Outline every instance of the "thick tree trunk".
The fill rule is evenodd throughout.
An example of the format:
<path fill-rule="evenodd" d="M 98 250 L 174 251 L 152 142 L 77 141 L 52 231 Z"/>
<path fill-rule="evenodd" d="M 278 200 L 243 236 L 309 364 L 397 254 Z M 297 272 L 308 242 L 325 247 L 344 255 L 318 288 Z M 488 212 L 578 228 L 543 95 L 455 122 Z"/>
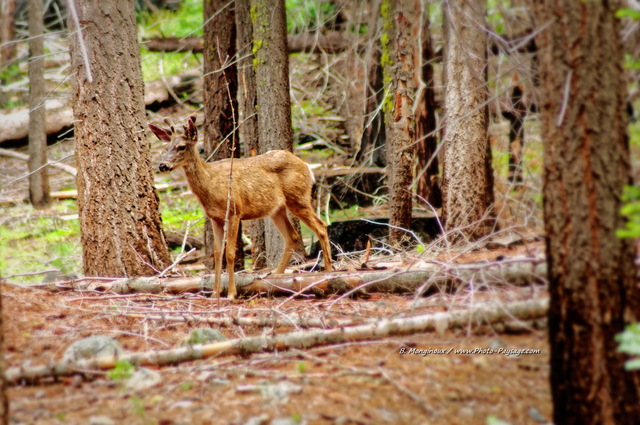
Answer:
<path fill-rule="evenodd" d="M 421 54 L 416 61 L 417 68 L 421 72 L 415 77 L 422 80 L 424 85 L 419 92 L 420 96 L 416 98 L 417 105 L 416 110 L 416 155 L 418 159 L 417 176 L 417 192 L 420 202 L 427 203 L 436 209 L 442 206 L 442 196 L 438 181 L 439 165 L 437 154 L 436 117 L 435 113 L 436 105 L 434 89 L 434 77 L 433 64 L 434 54 L 432 45 L 428 5 L 423 2 L 421 9 L 421 26 L 420 30 Z"/>
<path fill-rule="evenodd" d="M 624 226 L 620 213 L 622 187 L 630 182 L 630 166 L 625 103 L 626 87 L 619 22 L 615 15 L 621 4 L 617 2 L 581 2 L 563 0 L 535 3 L 536 22 L 542 30 L 537 38 L 541 79 L 545 179 L 543 187 L 549 285 L 550 289 L 549 334 L 551 349 L 551 386 L 554 404 L 554 422 L 566 424 L 640 424 L 640 372 L 624 370 L 625 355 L 617 351 L 615 336 L 628 324 L 640 320 L 640 295 L 635 277 L 634 253 L 631 240 L 616 238 L 616 230 Z"/>
<path fill-rule="evenodd" d="M 487 234 L 493 227 L 492 210 L 493 198 L 493 175 L 491 167 L 491 157 L 487 130 L 488 126 L 486 68 L 486 31 L 485 27 L 486 1 L 480 0 L 462 2 L 446 1 L 443 5 L 443 12 L 445 20 L 445 123 L 443 179 L 443 214 L 447 232 L 457 231 L 451 235 L 453 239 L 475 239 Z"/>
<path fill-rule="evenodd" d="M 291 115 L 291 106 L 289 88 L 289 62 L 287 43 L 285 7 L 284 0 L 252 0 L 251 5 L 254 37 L 252 50 L 255 56 L 253 62 L 256 71 L 257 93 L 257 104 L 259 135 L 259 154 L 264 153 L 270 150 L 280 149 L 293 151 L 293 139 Z M 266 257 L 268 266 L 273 268 L 277 266 L 283 250 L 283 241 L 277 229 L 270 220 L 265 220 L 265 235 Z M 301 240 L 297 250 L 298 254 L 305 255 Z M 300 232 L 299 222 L 290 218 L 296 230 Z"/>
<path fill-rule="evenodd" d="M 43 35 L 44 31 L 43 10 L 43 2 L 39 0 L 29 0 L 28 20 L 30 41 L 29 42 L 30 59 L 29 64 L 29 170 L 29 192 L 31 204 L 36 208 L 46 208 L 51 202 L 47 165 L 47 142 L 45 108 L 44 104 L 46 93 L 44 73 L 44 50 Z"/>
<path fill-rule="evenodd" d="M 238 100 L 239 136 L 245 150 L 244 155 L 247 157 L 255 155 L 260 151 L 258 133 L 257 97 L 256 76 L 253 60 L 252 48 L 253 42 L 253 29 L 250 12 L 251 4 L 250 0 L 236 0 L 235 4 L 236 40 L 236 47 L 239 59 L 237 64 L 238 74 Z M 261 269 L 267 267 L 266 256 L 264 220 L 254 220 L 246 223 L 249 230 L 252 246 L 253 269 Z"/>
<path fill-rule="evenodd" d="M 229 65 L 236 58 L 236 41 L 235 12 L 233 6 L 228 6 L 226 0 L 211 0 L 204 2 L 204 60 L 204 150 L 207 160 L 212 161 L 239 156 L 236 125 L 238 121 L 237 89 L 238 85 L 236 65 Z M 211 222 L 206 220 L 204 233 L 205 243 L 205 265 L 209 270 L 213 270 L 214 235 Z M 242 270 L 244 266 L 244 246 L 241 236 L 242 232 L 240 228 L 237 237 L 235 261 L 236 269 Z"/>
<path fill-rule="evenodd" d="M 73 104 L 75 119 L 75 157 L 78 170 L 77 182 L 79 215 L 82 235 L 84 274 L 94 276 L 129 276 L 154 274 L 171 263 L 164 237 L 158 206 L 158 196 L 153 186 L 150 158 L 150 145 L 145 136 L 144 128 L 145 114 L 140 58 L 136 33 L 135 15 L 132 3 L 113 0 L 76 0 L 77 14 L 82 26 L 79 30 L 73 20 L 69 19 L 71 64 L 73 76 Z M 83 56 L 79 38 L 83 40 L 88 58 Z"/>
<path fill-rule="evenodd" d="M 383 1 L 381 5 L 381 14 L 383 21 L 383 32 L 381 36 L 382 52 L 381 60 L 384 72 L 385 90 L 386 94 L 383 106 L 385 114 L 385 127 L 387 142 L 387 162 L 389 166 L 388 174 L 390 218 L 389 238 L 392 245 L 398 245 L 405 239 L 406 233 L 404 229 L 411 229 L 412 192 L 411 188 L 414 157 L 415 123 L 413 108 L 413 99 L 415 88 L 415 61 L 418 56 L 417 52 L 420 9 L 419 0 L 402 0 L 397 2 Z"/>

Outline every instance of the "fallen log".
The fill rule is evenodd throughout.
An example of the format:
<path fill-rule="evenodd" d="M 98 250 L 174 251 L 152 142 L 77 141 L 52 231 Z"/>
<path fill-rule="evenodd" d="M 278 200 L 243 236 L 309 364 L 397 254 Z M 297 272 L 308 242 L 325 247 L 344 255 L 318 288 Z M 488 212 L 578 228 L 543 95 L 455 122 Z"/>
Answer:
<path fill-rule="evenodd" d="M 46 111 L 46 126 L 45 128 L 47 135 L 59 133 L 65 129 L 71 127 L 74 118 L 72 108 L 65 103 L 57 99 L 45 100 L 44 106 Z M 22 140 L 27 138 L 28 134 L 29 110 L 25 109 L 20 111 L 4 115 L 0 121 L 0 143 L 7 141 Z"/>
<path fill-rule="evenodd" d="M 201 79 L 201 71 L 196 70 L 180 74 L 166 77 L 165 81 L 153 81 L 145 84 L 145 104 L 148 108 L 155 109 L 168 103 L 175 103 L 174 95 L 179 97 L 185 93 L 190 93 L 196 90 L 196 85 Z M 57 99 L 45 100 L 46 118 L 46 135 L 58 134 L 65 130 L 72 127 L 74 119 L 72 108 L 68 103 Z M 13 113 L 5 114 L 0 121 L 0 143 L 21 141 L 25 143 L 28 134 L 29 110 L 25 109 Z"/>
<path fill-rule="evenodd" d="M 282 274 L 236 273 L 235 277 L 238 294 L 247 296 L 256 294 L 285 295 L 308 293 L 320 296 L 336 294 L 380 292 L 391 293 L 412 293 L 427 295 L 436 292 L 453 290 L 472 280 L 478 288 L 484 282 L 488 284 L 505 283 L 518 286 L 524 286 L 543 282 L 546 271 L 546 263 L 542 259 L 526 258 L 519 260 L 509 260 L 491 263 L 473 263 L 450 265 L 432 265 L 416 270 L 403 269 L 374 271 L 368 270 Z M 90 290 L 115 292 L 119 294 L 142 293 L 165 293 L 178 294 L 188 292 L 213 291 L 213 274 L 200 277 L 165 278 L 149 277 L 121 278 L 108 281 L 96 281 L 86 278 L 76 284 L 72 281 L 56 285 L 54 289 Z M 228 274 L 222 276 L 223 293 L 227 288 Z"/>
<path fill-rule="evenodd" d="M 12 150 L 0 148 L 0 155 L 24 161 L 28 161 L 29 157 L 28 155 L 20 153 L 21 152 L 16 152 Z M 49 162 L 48 166 L 61 170 L 75 177 L 77 174 L 77 170 L 73 167 L 60 162 Z"/>
<path fill-rule="evenodd" d="M 346 50 L 352 45 L 357 44 L 357 40 L 343 32 L 334 31 L 330 31 L 325 33 L 311 32 L 296 34 L 288 34 L 287 39 L 288 49 L 289 53 L 298 53 L 302 52 L 313 53 L 338 53 Z M 172 37 L 157 37 L 143 40 L 143 43 L 148 50 L 154 52 L 185 52 L 202 53 L 204 49 L 203 39 L 199 37 L 186 37 L 182 38 Z"/>
<path fill-rule="evenodd" d="M 220 356 L 240 355 L 296 349 L 305 349 L 313 347 L 376 339 L 436 331 L 441 333 L 456 328 L 499 323 L 515 319 L 532 320 L 546 316 L 548 308 L 548 299 L 535 299 L 529 301 L 500 304 L 488 304 L 476 306 L 467 310 L 434 313 L 404 317 L 395 317 L 361 325 L 319 330 L 298 331 L 274 335 L 268 334 L 252 337 L 239 338 L 203 345 L 199 344 L 170 349 L 126 354 L 116 357 L 111 355 L 68 363 L 63 362 L 40 366 L 24 366 L 8 368 L 5 373 L 6 382 L 12 384 L 33 382 L 48 377 L 61 377 L 73 375 L 86 375 L 96 371 L 110 369 L 116 366 L 116 362 L 127 362 L 139 366 L 152 365 L 161 366 Z"/>

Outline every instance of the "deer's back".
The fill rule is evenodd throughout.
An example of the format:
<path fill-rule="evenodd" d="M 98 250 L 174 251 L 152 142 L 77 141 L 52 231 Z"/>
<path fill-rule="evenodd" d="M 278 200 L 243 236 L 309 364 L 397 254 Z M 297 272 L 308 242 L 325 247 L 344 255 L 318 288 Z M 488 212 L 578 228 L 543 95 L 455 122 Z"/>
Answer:
<path fill-rule="evenodd" d="M 232 173 L 234 200 L 243 212 L 243 219 L 253 219 L 273 215 L 281 206 L 299 205 L 310 201 L 313 177 L 306 163 L 288 151 L 274 150 L 254 157 L 234 159 L 233 163 L 229 160 L 223 160 L 208 164 L 209 168 L 219 177 L 225 176 L 228 182 L 229 169 L 233 167 Z"/>

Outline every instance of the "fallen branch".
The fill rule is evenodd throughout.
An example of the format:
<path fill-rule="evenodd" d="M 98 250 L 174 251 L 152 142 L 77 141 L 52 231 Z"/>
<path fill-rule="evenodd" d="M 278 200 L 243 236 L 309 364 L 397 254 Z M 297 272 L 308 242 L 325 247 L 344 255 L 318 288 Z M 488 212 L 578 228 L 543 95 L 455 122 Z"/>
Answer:
<path fill-rule="evenodd" d="M 306 292 L 322 296 L 328 294 L 341 294 L 352 292 L 416 293 L 419 289 L 420 294 L 425 295 L 440 291 L 451 291 L 470 281 L 484 282 L 488 284 L 503 283 L 520 286 L 543 282 L 546 271 L 546 263 L 541 260 L 530 258 L 526 259 L 489 263 L 474 263 L 451 265 L 432 265 L 428 268 L 416 270 L 398 270 L 339 272 L 324 272 L 280 274 L 237 273 L 235 277 L 238 293 L 242 295 L 264 294 L 275 295 L 289 295 Z M 123 294 L 132 293 L 175 293 L 212 291 L 213 275 L 206 275 L 201 277 L 168 278 L 148 277 L 123 278 L 108 282 L 91 282 L 87 280 L 80 286 L 71 281 L 74 290 L 86 290 L 109 291 Z M 228 275 L 222 275 L 223 288 L 227 287 Z"/>
<path fill-rule="evenodd" d="M 530 320 L 545 317 L 548 307 L 548 299 L 536 299 L 530 301 L 499 304 L 482 305 L 466 310 L 451 312 L 442 312 L 406 317 L 383 319 L 374 323 L 348 327 L 342 327 L 325 330 L 300 331 L 274 335 L 265 335 L 235 339 L 203 345 L 195 345 L 166 350 L 150 351 L 123 355 L 118 358 L 109 356 L 83 360 L 73 363 L 59 363 L 41 366 L 25 366 L 9 368 L 6 372 L 6 381 L 11 384 L 34 381 L 47 377 L 59 377 L 77 374 L 88 374 L 95 371 L 113 368 L 117 361 L 124 361 L 136 365 L 154 365 L 159 366 L 208 358 L 216 356 L 245 355 L 254 353 L 280 351 L 295 348 L 299 349 L 389 337 L 437 331 L 441 332 L 470 325 L 492 324 L 515 319 Z"/>
<path fill-rule="evenodd" d="M 324 328 L 349 326 L 356 324 L 351 320 L 344 320 L 332 318 L 319 318 L 315 316 L 310 317 L 309 315 L 289 314 L 278 317 L 274 315 L 259 317 L 240 317 L 236 315 L 210 316 L 193 314 L 192 312 L 172 312 L 172 314 L 156 314 L 116 313 L 120 317 L 125 317 L 164 322 L 179 323 L 186 323 L 192 326 L 196 326 L 200 324 L 206 324 L 212 326 L 228 327 L 237 326 L 273 327 L 282 326 L 301 328 Z"/>

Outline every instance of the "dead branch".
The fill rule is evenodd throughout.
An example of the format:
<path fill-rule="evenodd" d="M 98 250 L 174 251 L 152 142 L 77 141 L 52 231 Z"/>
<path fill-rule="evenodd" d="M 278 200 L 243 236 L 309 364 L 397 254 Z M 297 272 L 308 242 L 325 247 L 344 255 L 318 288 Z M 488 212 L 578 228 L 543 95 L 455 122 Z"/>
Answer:
<path fill-rule="evenodd" d="M 78 374 L 84 374 L 113 368 L 117 361 L 125 361 L 135 365 L 153 365 L 160 366 L 220 356 L 241 355 L 264 352 L 282 351 L 294 348 L 303 349 L 319 346 L 366 340 L 380 339 L 391 336 L 397 336 L 436 331 L 441 332 L 451 329 L 481 324 L 496 323 L 515 319 L 530 320 L 545 316 L 548 308 L 548 299 L 536 299 L 528 301 L 505 304 L 492 304 L 480 305 L 467 310 L 451 312 L 442 312 L 406 317 L 399 317 L 380 320 L 374 323 L 348 327 L 341 327 L 325 330 L 299 331 L 274 335 L 265 335 L 235 339 L 203 345 L 196 345 L 170 349 L 127 354 L 119 357 L 108 356 L 83 360 L 72 363 L 59 363 L 40 366 L 25 366 L 9 368 L 6 372 L 6 381 L 12 384 L 35 381 L 47 377 L 60 377 Z"/>
<path fill-rule="evenodd" d="M 327 319 L 309 315 L 291 314 L 287 314 L 282 317 L 271 316 L 253 317 L 241 317 L 237 315 L 211 316 L 199 315 L 188 312 L 172 312 L 172 314 L 136 314 L 118 313 L 117 315 L 121 317 L 126 317 L 163 322 L 180 323 L 186 323 L 193 326 L 201 324 L 206 324 L 212 326 L 229 327 L 238 326 L 272 327 L 281 326 L 307 328 L 327 328 L 341 326 L 339 327 L 354 325 L 354 321 L 331 318 Z"/>
<path fill-rule="evenodd" d="M 474 263 L 450 265 L 433 265 L 415 270 L 400 269 L 379 271 L 327 272 L 280 274 L 237 273 L 235 277 L 238 293 L 242 295 L 262 294 L 275 295 L 289 295 L 306 292 L 321 296 L 328 294 L 343 294 L 349 292 L 419 293 L 425 295 L 440 291 L 456 289 L 470 281 L 492 284 L 503 283 L 520 286 L 543 282 L 546 271 L 546 265 L 543 261 L 530 258 L 525 259 L 491 263 Z M 123 278 L 108 282 L 93 282 L 85 279 L 82 285 L 71 284 L 75 290 L 85 290 L 110 291 L 123 294 L 144 292 L 153 293 L 167 292 L 177 294 L 187 292 L 212 291 L 213 275 L 206 275 L 201 277 L 167 278 L 147 277 Z M 225 289 L 228 282 L 228 275 L 222 275 L 222 284 Z"/>

